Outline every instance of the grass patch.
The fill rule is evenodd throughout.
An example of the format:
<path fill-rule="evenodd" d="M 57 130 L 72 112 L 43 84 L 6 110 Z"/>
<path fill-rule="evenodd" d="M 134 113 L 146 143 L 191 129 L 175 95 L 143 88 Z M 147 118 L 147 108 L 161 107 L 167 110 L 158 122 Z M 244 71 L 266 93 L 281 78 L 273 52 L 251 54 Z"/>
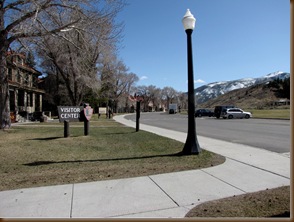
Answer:
<path fill-rule="evenodd" d="M 70 124 L 70 137 L 66 138 L 63 137 L 63 123 L 37 123 L 14 126 L 8 130 L 0 132 L 0 150 L 1 154 L 0 159 L 0 191 L 7 190 L 32 187 L 75 183 L 133 177 L 164 173 L 203 168 L 217 165 L 223 163 L 225 158 L 219 155 L 203 150 L 199 155 L 183 156 L 176 155 L 183 149 L 183 143 L 147 132 L 143 131 L 135 132 L 135 129 L 124 126 L 112 120 L 101 118 L 90 122 L 90 127 L 89 136 L 84 136 L 84 132 L 83 123 L 76 122 Z"/>
<path fill-rule="evenodd" d="M 251 112 L 253 116 L 253 118 L 271 118 L 286 119 L 290 119 L 290 109 L 264 109 L 260 110 L 256 109 L 249 109 L 245 111 L 247 111 Z"/>

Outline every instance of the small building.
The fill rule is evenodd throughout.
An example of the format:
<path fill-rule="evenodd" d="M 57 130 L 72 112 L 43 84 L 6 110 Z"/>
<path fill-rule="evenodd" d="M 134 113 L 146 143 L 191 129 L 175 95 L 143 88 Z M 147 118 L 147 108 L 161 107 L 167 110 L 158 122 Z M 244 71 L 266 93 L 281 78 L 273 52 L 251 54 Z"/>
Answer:
<path fill-rule="evenodd" d="M 10 109 L 12 118 L 11 119 L 13 123 L 13 114 L 15 119 L 17 114 L 21 114 L 22 116 L 26 116 L 27 114 L 32 113 L 37 111 L 42 112 L 42 97 L 45 91 L 39 88 L 39 77 L 41 73 L 35 69 L 29 66 L 26 62 L 26 57 L 24 53 L 7 52 L 7 63 L 8 81 L 10 97 Z"/>
<path fill-rule="evenodd" d="M 288 99 L 280 99 L 276 101 L 273 101 L 271 105 L 274 106 L 291 105 L 290 104 L 290 100 Z"/>

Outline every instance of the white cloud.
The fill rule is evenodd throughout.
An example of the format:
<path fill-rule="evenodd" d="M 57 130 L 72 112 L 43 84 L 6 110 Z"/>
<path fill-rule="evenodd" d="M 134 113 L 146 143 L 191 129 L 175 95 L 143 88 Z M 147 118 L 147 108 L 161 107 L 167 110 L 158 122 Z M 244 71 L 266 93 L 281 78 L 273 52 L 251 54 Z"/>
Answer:
<path fill-rule="evenodd" d="M 196 83 L 201 84 L 207 83 L 203 80 L 199 79 L 198 80 L 194 80 L 194 84 L 198 84 Z M 186 82 L 187 85 L 188 81 L 188 79 Z"/>
<path fill-rule="evenodd" d="M 141 79 L 139 80 L 145 80 L 149 78 L 147 76 L 143 76 L 139 78 Z"/>
<path fill-rule="evenodd" d="M 205 83 L 205 81 L 204 80 L 198 79 L 199 80 L 194 80 L 194 83 Z"/>

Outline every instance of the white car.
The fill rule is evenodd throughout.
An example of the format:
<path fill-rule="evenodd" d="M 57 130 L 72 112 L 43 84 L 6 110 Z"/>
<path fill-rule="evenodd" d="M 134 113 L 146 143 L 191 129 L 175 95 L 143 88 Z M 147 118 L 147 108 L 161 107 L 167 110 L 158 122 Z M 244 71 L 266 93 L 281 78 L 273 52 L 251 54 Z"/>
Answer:
<path fill-rule="evenodd" d="M 252 115 L 250 112 L 246 112 L 239 108 L 231 108 L 227 109 L 223 116 L 224 119 L 229 118 L 227 119 L 239 118 L 243 118 L 248 119 L 253 116 Z"/>

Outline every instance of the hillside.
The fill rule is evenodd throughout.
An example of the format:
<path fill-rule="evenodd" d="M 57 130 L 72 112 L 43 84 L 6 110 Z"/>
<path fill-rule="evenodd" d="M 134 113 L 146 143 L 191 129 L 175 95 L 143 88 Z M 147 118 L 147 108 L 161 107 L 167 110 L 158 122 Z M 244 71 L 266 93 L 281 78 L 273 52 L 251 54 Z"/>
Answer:
<path fill-rule="evenodd" d="M 195 89 L 195 93 L 196 99 L 197 104 L 201 104 L 218 97 L 231 91 L 243 88 L 247 88 L 253 86 L 261 84 L 265 84 L 272 81 L 277 80 L 277 79 L 282 80 L 286 79 L 290 77 L 290 73 L 279 71 L 271 73 L 258 78 L 246 78 L 228 81 L 223 81 L 210 83 L 199 87 Z"/>
<path fill-rule="evenodd" d="M 273 106 L 272 103 L 281 99 L 286 99 L 280 97 L 275 88 L 269 87 L 265 84 L 259 84 L 247 88 L 243 88 L 234 90 L 219 96 L 213 99 L 211 99 L 204 103 L 199 104 L 198 108 L 213 108 L 218 105 L 234 105 L 241 108 L 246 109 L 252 108 L 254 109 L 269 108 Z"/>

